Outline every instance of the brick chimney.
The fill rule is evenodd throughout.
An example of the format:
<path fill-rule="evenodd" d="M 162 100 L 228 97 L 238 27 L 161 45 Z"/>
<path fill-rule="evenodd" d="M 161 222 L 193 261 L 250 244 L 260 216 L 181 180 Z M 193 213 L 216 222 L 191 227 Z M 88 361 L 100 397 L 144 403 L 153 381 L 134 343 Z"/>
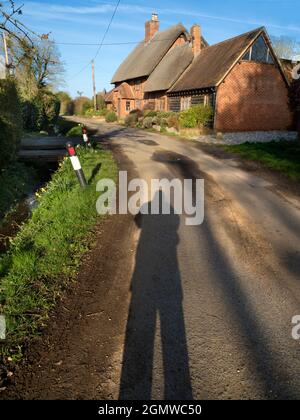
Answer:
<path fill-rule="evenodd" d="M 159 25 L 158 16 L 155 12 L 154 14 L 153 12 L 151 20 L 146 22 L 145 25 L 145 43 L 148 43 L 159 30 Z"/>
<path fill-rule="evenodd" d="M 190 33 L 191 35 L 192 45 L 194 56 L 198 55 L 201 51 L 201 45 L 202 41 L 201 28 L 198 24 L 194 24 L 191 28 Z"/>

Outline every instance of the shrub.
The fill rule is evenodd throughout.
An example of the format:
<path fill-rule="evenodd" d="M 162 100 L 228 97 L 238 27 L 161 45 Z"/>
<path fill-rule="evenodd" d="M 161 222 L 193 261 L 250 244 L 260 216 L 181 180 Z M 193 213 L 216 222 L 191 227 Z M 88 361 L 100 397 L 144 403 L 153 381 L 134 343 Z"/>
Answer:
<path fill-rule="evenodd" d="M 167 126 L 170 128 L 176 128 L 174 129 L 179 130 L 179 119 L 178 114 L 175 114 L 175 113 L 171 115 L 167 118 Z"/>
<path fill-rule="evenodd" d="M 49 130 L 49 128 L 57 123 L 58 118 L 60 110 L 60 102 L 57 96 L 51 92 L 46 90 L 41 90 L 37 95 L 32 101 L 24 101 L 22 105 L 22 112 L 24 128 L 27 130 L 34 131 Z"/>
<path fill-rule="evenodd" d="M 87 97 L 81 96 L 83 97 L 78 97 L 74 99 L 73 103 L 74 109 L 74 115 L 84 115 L 85 111 L 88 109 L 93 107 L 93 102 Z"/>
<path fill-rule="evenodd" d="M 76 125 L 67 132 L 66 137 L 76 137 L 80 136 L 81 138 L 82 134 L 82 129 L 81 125 Z"/>
<path fill-rule="evenodd" d="M 66 119 L 62 118 L 59 118 L 57 122 L 58 129 L 60 134 L 65 135 L 74 127 L 76 127 L 78 124 L 76 122 L 70 121 Z"/>
<path fill-rule="evenodd" d="M 133 109 L 135 110 L 131 110 L 130 113 L 130 114 L 134 114 L 138 116 L 137 117 L 138 119 L 142 117 L 143 117 L 143 111 L 139 109 Z"/>
<path fill-rule="evenodd" d="M 115 112 L 111 111 L 110 111 L 106 114 L 105 118 L 106 122 L 113 122 L 117 121 L 117 116 Z"/>
<path fill-rule="evenodd" d="M 144 110 L 144 115 L 147 117 L 152 117 L 152 118 L 157 116 L 158 114 L 158 112 L 151 110 Z"/>
<path fill-rule="evenodd" d="M 132 113 L 131 115 L 131 113 L 125 117 L 125 125 L 129 127 L 135 127 L 137 125 L 138 121 L 138 117 L 136 113 Z"/>
<path fill-rule="evenodd" d="M 144 118 L 143 123 L 143 128 L 149 129 L 152 128 L 153 123 L 153 119 L 152 117 L 148 117 L 148 116 Z"/>
<path fill-rule="evenodd" d="M 106 109 L 106 104 L 104 96 L 104 93 L 98 93 L 96 96 L 97 106 L 99 110 Z"/>
<path fill-rule="evenodd" d="M 72 115 L 73 111 L 73 103 L 72 99 L 68 93 L 66 92 L 60 91 L 62 92 L 58 92 L 56 95 L 60 102 L 60 115 Z"/>
<path fill-rule="evenodd" d="M 197 126 L 207 126 L 210 122 L 213 115 L 213 110 L 211 106 L 197 105 L 192 108 L 195 114 L 197 122 Z"/>
<path fill-rule="evenodd" d="M 16 87 L 14 82 L 10 80 L 5 79 L 0 81 L 0 170 L 7 166 L 10 162 L 16 158 L 22 134 L 22 121 L 21 106 Z"/>
<path fill-rule="evenodd" d="M 82 114 L 85 115 L 88 110 L 92 108 L 93 110 L 93 102 L 92 100 L 89 100 L 85 101 L 82 105 Z"/>
<path fill-rule="evenodd" d="M 92 117 L 101 117 L 106 115 L 108 111 L 106 108 L 105 108 L 98 110 L 95 111 L 94 108 L 90 108 L 86 110 L 85 115 L 85 116 Z"/>
<path fill-rule="evenodd" d="M 186 128 L 194 128 L 208 125 L 211 119 L 213 114 L 213 110 L 210 106 L 198 105 L 187 110 L 180 112 L 179 117 L 179 123 L 181 127 Z"/>
<path fill-rule="evenodd" d="M 192 108 L 189 109 L 181 112 L 180 111 L 179 120 L 180 127 L 185 128 L 195 128 L 197 125 L 197 121 L 196 116 Z"/>

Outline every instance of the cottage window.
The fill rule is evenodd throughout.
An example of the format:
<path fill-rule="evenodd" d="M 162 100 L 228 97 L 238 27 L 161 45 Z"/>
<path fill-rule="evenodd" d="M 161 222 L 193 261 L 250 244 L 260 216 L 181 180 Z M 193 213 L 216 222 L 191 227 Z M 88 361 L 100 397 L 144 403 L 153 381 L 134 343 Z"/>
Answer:
<path fill-rule="evenodd" d="M 130 112 L 131 108 L 131 106 L 130 101 L 126 101 L 126 112 Z"/>
<path fill-rule="evenodd" d="M 206 104 L 205 103 L 205 95 L 194 95 L 196 96 L 192 96 L 191 101 L 191 106 L 202 105 Z"/>
<path fill-rule="evenodd" d="M 191 97 L 182 97 L 181 100 L 181 111 L 183 111 L 189 109 L 191 106 Z"/>
<path fill-rule="evenodd" d="M 181 104 L 180 97 L 170 97 L 169 102 L 169 107 L 170 111 L 175 112 L 179 112 L 180 110 Z"/>

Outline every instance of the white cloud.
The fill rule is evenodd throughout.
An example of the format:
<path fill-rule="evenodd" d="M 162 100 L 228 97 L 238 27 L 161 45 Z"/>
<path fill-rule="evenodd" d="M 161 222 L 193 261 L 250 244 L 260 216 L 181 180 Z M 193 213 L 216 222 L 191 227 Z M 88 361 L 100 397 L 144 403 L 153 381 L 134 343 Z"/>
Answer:
<path fill-rule="evenodd" d="M 116 5 L 111 3 L 95 4 L 91 6 L 71 6 L 49 3 L 29 2 L 24 5 L 24 13 L 29 16 L 36 17 L 43 17 L 47 16 L 52 19 L 69 20 L 74 16 L 79 15 L 81 20 L 83 16 L 91 15 L 92 16 L 109 14 L 114 11 Z M 177 9 L 161 8 L 157 10 L 160 15 L 172 15 L 193 17 L 233 23 L 257 26 L 266 26 L 270 28 L 281 30 L 285 32 L 288 31 L 300 32 L 300 27 L 291 24 L 289 25 L 281 25 L 275 22 L 262 21 L 258 20 L 232 18 L 227 16 L 201 13 L 196 11 L 191 11 L 184 9 Z M 118 9 L 118 14 L 134 14 L 138 13 L 151 15 L 153 10 L 149 7 L 126 4 L 121 4 Z M 125 25 L 130 29 L 134 29 L 134 27 L 130 25 Z"/>

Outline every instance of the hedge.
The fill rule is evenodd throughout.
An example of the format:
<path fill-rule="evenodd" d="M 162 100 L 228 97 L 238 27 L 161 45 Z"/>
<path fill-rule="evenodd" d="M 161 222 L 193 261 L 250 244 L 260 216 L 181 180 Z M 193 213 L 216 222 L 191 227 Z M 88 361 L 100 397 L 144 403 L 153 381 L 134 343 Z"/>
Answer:
<path fill-rule="evenodd" d="M 9 165 L 11 161 L 15 160 L 19 147 L 20 142 L 22 135 L 22 119 L 21 106 L 15 83 L 12 80 L 6 79 L 4 80 L 0 80 L 0 152 L 0 170 L 1 170 Z"/>

